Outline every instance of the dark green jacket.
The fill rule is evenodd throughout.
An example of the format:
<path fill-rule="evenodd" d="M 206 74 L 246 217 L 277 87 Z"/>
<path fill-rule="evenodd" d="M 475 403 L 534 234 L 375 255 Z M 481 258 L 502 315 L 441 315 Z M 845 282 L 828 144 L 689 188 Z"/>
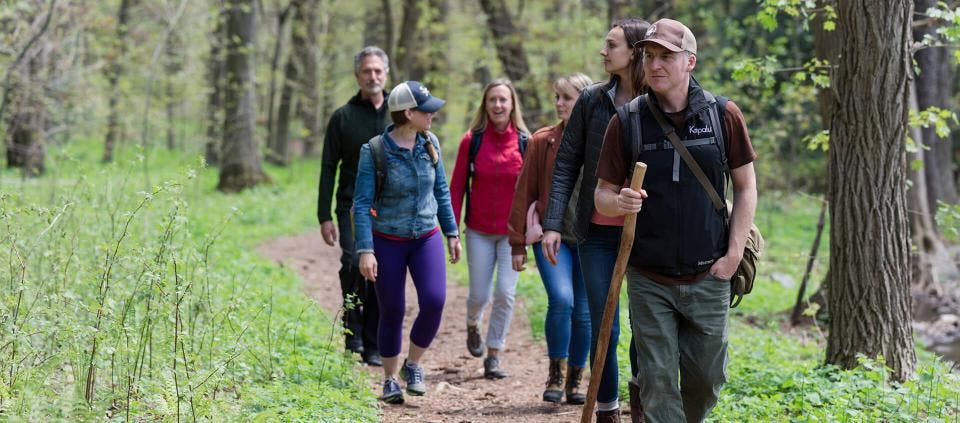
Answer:
<path fill-rule="evenodd" d="M 317 213 L 319 222 L 332 220 L 331 209 L 335 180 L 339 164 L 339 177 L 336 195 L 338 209 L 348 210 L 352 204 L 357 168 L 361 146 L 375 136 L 380 135 L 390 121 L 387 104 L 387 95 L 384 91 L 384 101 L 379 109 L 375 109 L 372 103 L 361 98 L 360 91 L 343 106 L 337 109 L 329 119 L 323 145 L 321 169 L 319 183 L 318 208 Z"/>

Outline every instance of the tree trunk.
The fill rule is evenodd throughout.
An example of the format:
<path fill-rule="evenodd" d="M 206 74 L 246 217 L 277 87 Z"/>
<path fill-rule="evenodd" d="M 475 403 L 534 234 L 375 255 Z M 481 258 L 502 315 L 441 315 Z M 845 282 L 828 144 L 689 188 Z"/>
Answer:
<path fill-rule="evenodd" d="M 299 87 L 302 98 L 297 109 L 306 131 L 303 143 L 303 155 L 308 157 L 313 155 L 323 130 L 319 113 L 319 107 L 318 52 L 320 47 L 317 30 L 317 18 L 318 0 L 303 0 L 297 2 L 298 8 L 295 13 L 293 25 L 292 48 L 297 53 L 293 55 L 298 60 L 299 72 Z"/>
<path fill-rule="evenodd" d="M 911 0 L 850 0 L 838 3 L 838 35 L 849 47 L 839 59 L 835 84 L 838 96 L 832 124 L 833 135 L 829 151 L 829 191 L 831 223 L 830 269 L 831 275 L 828 288 L 831 318 L 826 358 L 828 363 L 851 369 L 858 365 L 858 353 L 874 358 L 881 356 L 891 369 L 894 380 L 903 381 L 912 375 L 916 360 L 911 328 L 910 261 L 906 190 L 905 140 L 907 124 L 907 81 L 911 66 L 909 46 L 911 37 L 912 5 Z"/>
<path fill-rule="evenodd" d="M 226 32 L 227 46 L 225 69 L 224 94 L 225 112 L 221 164 L 217 189 L 226 192 L 236 192 L 268 180 L 261 167 L 259 152 L 255 138 L 255 94 L 254 81 L 255 59 L 255 27 L 254 0 L 234 0 L 226 4 L 227 10 Z"/>
<path fill-rule="evenodd" d="M 175 149 L 176 145 L 176 130 L 178 126 L 176 122 L 176 110 L 179 104 L 179 98 L 176 88 L 176 76 L 182 69 L 182 64 L 180 56 L 183 46 L 180 36 L 177 32 L 172 32 L 165 51 L 165 82 L 166 86 L 165 105 L 167 121 L 166 132 L 167 148 L 171 150 Z"/>
<path fill-rule="evenodd" d="M 836 67 L 840 58 L 839 43 L 837 39 L 837 31 L 828 31 L 824 29 L 824 13 L 817 13 L 813 19 L 814 46 L 817 58 L 824 60 L 828 63 L 829 68 L 827 72 L 831 81 L 836 80 Z M 836 102 L 835 87 L 827 87 L 818 90 L 818 96 L 819 110 L 822 126 L 825 130 L 830 131 Z M 816 303 L 820 306 L 816 318 L 823 318 L 829 314 L 829 304 L 825 301 L 830 277 L 829 267 L 828 271 L 815 292 L 808 297 L 808 303 Z M 836 2 L 832 0 L 819 0 L 817 4 L 817 10 L 823 10 L 828 6 L 836 9 Z M 830 165 L 828 160 L 827 169 L 828 174 Z M 829 197 L 824 199 L 829 202 Z"/>
<path fill-rule="evenodd" d="M 320 62 L 323 66 L 321 82 L 319 85 L 322 87 L 320 100 L 321 106 L 319 122 L 321 126 L 317 136 L 326 132 L 326 126 L 336 107 L 336 99 L 334 95 L 335 89 L 335 79 L 331 76 L 336 74 L 336 64 L 338 60 L 339 51 L 337 45 L 334 41 L 333 23 L 336 17 L 331 13 L 322 14 L 322 33 L 323 42 L 322 49 L 323 53 Z"/>
<path fill-rule="evenodd" d="M 24 177 L 33 177 L 41 175 L 45 170 L 45 160 L 44 123 L 46 112 L 43 99 L 41 97 L 43 83 L 38 75 L 40 66 L 38 56 L 33 57 L 21 64 L 9 87 L 9 106 L 7 124 L 7 166 L 11 168 L 21 168 Z"/>
<path fill-rule="evenodd" d="M 273 163 L 282 163 L 282 159 L 274 156 L 277 152 L 275 143 L 277 140 L 277 136 L 275 122 L 275 110 L 276 86 L 284 44 L 286 24 L 291 12 L 294 9 L 291 1 L 278 15 L 277 20 L 276 37 L 273 54 L 271 62 L 269 88 L 267 102 L 267 154 L 266 161 Z"/>
<path fill-rule="evenodd" d="M 481 5 L 487 17 L 488 26 L 493 36 L 498 57 L 502 64 L 505 72 L 515 85 L 523 111 L 525 119 L 533 127 L 538 127 L 545 123 L 543 117 L 536 78 L 532 77 L 528 78 L 530 69 L 522 42 L 525 36 L 522 31 L 515 26 L 513 20 L 508 11 L 505 0 L 481 0 Z"/>
<path fill-rule="evenodd" d="M 207 127 L 206 131 L 205 160 L 208 165 L 219 165 L 221 133 L 223 118 L 222 110 L 224 59 L 222 50 L 227 41 L 225 30 L 225 24 L 226 16 L 221 6 L 221 12 L 217 14 L 215 26 L 210 38 L 210 51 L 207 66 L 207 77 L 209 89 L 206 112 Z"/>
<path fill-rule="evenodd" d="M 365 26 L 363 42 L 364 46 L 374 45 L 379 47 L 387 53 L 388 57 L 392 58 L 393 38 L 393 19 L 389 0 L 382 0 L 379 6 L 372 6 L 372 10 L 366 10 L 364 21 Z"/>
<path fill-rule="evenodd" d="M 955 74 L 950 66 L 952 54 L 949 48 L 935 47 L 918 50 L 914 58 L 919 69 L 915 82 L 918 108 L 921 111 L 931 107 L 953 110 L 951 95 L 954 93 L 953 87 Z M 917 141 L 930 148 L 925 157 L 923 172 L 926 178 L 928 209 L 935 214 L 939 201 L 953 204 L 957 202 L 958 196 L 954 175 L 954 168 L 951 139 L 941 139 L 935 132 L 934 127 L 921 129 L 922 138 L 916 138 Z M 937 38 L 937 25 L 931 24 L 917 29 L 914 33 L 914 39 L 921 40 L 927 35 Z M 916 0 L 916 10 L 922 12 L 937 5 L 937 0 Z"/>
<path fill-rule="evenodd" d="M 289 54 L 284 70 L 284 82 L 282 88 L 274 130 L 272 137 L 269 160 L 273 163 L 284 166 L 289 163 L 288 150 L 290 117 L 296 84 L 299 77 L 296 54 Z M 293 13 L 297 12 L 302 5 L 300 0 L 294 0 Z M 305 40 L 301 39 L 292 43 L 295 51 L 298 44 L 304 44 Z M 298 28 L 294 27 L 291 33 L 296 33 Z"/>
<path fill-rule="evenodd" d="M 126 40 L 128 30 L 129 12 L 134 0 L 121 0 L 117 15 L 116 35 L 109 58 L 110 64 L 106 67 L 110 96 L 108 102 L 107 132 L 105 136 L 103 162 L 112 162 L 113 154 L 117 140 L 121 133 L 119 114 L 119 99 L 121 95 L 119 88 L 119 80 L 123 73 L 123 67 L 127 45 Z"/>
<path fill-rule="evenodd" d="M 424 0 L 403 0 L 403 13 L 399 39 L 396 48 L 394 72 L 396 81 L 413 80 L 422 81 L 425 73 L 425 67 L 422 62 L 426 60 L 424 41 L 424 31 L 419 29 L 426 25 L 421 25 L 421 17 L 424 10 L 427 6 Z"/>

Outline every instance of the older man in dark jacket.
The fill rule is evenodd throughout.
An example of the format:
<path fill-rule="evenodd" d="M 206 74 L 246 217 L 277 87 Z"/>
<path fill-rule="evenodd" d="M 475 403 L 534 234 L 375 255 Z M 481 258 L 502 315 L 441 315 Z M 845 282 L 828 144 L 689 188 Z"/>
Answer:
<path fill-rule="evenodd" d="M 382 364 L 377 344 L 379 313 L 375 291 L 371 282 L 365 280 L 359 271 L 350 215 L 360 149 L 371 138 L 382 133 L 388 122 L 387 97 L 384 87 L 389 70 L 389 59 L 382 49 L 374 46 L 364 47 L 355 57 L 354 65 L 359 91 L 347 104 L 337 109 L 331 117 L 327 126 L 323 149 L 317 212 L 324 241 L 332 247 L 338 240 L 342 250 L 341 267 L 339 274 L 344 304 L 343 321 L 346 332 L 346 349 L 361 354 L 366 364 L 378 366 Z M 339 165 L 339 177 L 337 181 L 336 226 L 331 215 L 331 201 Z"/>

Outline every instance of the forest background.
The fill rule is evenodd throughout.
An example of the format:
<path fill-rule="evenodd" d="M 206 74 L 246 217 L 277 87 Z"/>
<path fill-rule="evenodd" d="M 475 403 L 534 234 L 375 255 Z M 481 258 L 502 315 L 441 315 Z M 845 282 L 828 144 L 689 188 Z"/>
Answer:
<path fill-rule="evenodd" d="M 3 227 L 0 267 L 0 415 L 18 420 L 113 419 L 247 418 L 252 415 L 353 420 L 377 416 L 372 394 L 356 377 L 356 366 L 337 352 L 334 320 L 304 299 L 291 272 L 267 265 L 251 251 L 257 240 L 312 228 L 322 128 L 332 111 L 356 93 L 352 56 L 362 45 L 380 44 L 392 58 L 387 87 L 406 79 L 419 79 L 448 102 L 435 124 L 448 163 L 480 100 L 481 88 L 494 77 L 509 77 L 517 84 L 529 127 L 554 123 L 552 79 L 578 71 L 604 81 L 599 49 L 610 22 L 618 17 L 672 17 L 687 23 L 698 37 L 697 78 L 711 91 L 731 97 L 743 109 L 759 159 L 756 163 L 761 203 L 757 219 L 770 244 L 755 296 L 734 312 L 739 336 L 761 341 L 733 356 L 734 370 L 716 417 L 721 420 L 778 419 L 825 421 L 957 419 L 960 395 L 952 368 L 922 351 L 917 361 L 913 337 L 949 355 L 957 313 L 955 242 L 960 218 L 956 189 L 958 75 L 960 13 L 953 2 L 868 0 L 840 3 L 789 0 L 661 1 L 403 0 L 113 1 L 25 0 L 0 3 L 0 67 L 3 71 L 0 124 L 4 130 L 5 165 L 0 174 L 0 221 Z M 844 201 L 859 201 L 868 209 L 889 199 L 901 217 L 889 221 L 867 213 L 836 223 Z M 866 144 L 842 143 L 835 130 L 874 125 L 876 115 L 900 117 L 877 136 L 851 136 Z M 909 245 L 908 254 L 850 257 L 850 233 L 860 233 L 862 246 Z M 812 263 L 811 287 L 804 276 L 822 204 L 829 204 L 822 251 Z M 844 313 L 861 309 L 861 303 L 910 311 L 861 321 L 844 319 Z M 906 64 L 898 75 L 883 66 L 842 67 L 845 59 L 887 54 L 887 62 Z M 860 26 L 844 8 L 875 11 Z M 848 80 L 866 81 L 875 91 L 846 90 Z M 882 278 L 852 277 L 858 270 L 879 268 Z M 808 316 L 789 316 L 795 298 L 808 298 L 798 309 Z M 785 335 L 791 320 L 813 326 Z M 868 191 L 869 183 L 890 189 L 891 195 Z M 887 298 L 852 296 L 875 289 Z M 855 34 L 875 35 L 880 48 Z M 863 112 L 840 114 L 847 103 Z M 853 347 L 841 349 L 841 334 Z"/>

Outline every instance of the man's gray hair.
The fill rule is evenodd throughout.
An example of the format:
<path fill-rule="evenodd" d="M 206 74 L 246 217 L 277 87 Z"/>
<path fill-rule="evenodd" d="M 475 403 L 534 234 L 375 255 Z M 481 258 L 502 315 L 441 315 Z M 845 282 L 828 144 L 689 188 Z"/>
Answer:
<path fill-rule="evenodd" d="M 386 53 L 380 48 L 376 46 L 366 46 L 357 53 L 354 58 L 354 70 L 356 75 L 359 72 L 361 64 L 364 58 L 370 55 L 375 55 L 383 61 L 385 73 L 389 73 L 389 59 Z"/>

